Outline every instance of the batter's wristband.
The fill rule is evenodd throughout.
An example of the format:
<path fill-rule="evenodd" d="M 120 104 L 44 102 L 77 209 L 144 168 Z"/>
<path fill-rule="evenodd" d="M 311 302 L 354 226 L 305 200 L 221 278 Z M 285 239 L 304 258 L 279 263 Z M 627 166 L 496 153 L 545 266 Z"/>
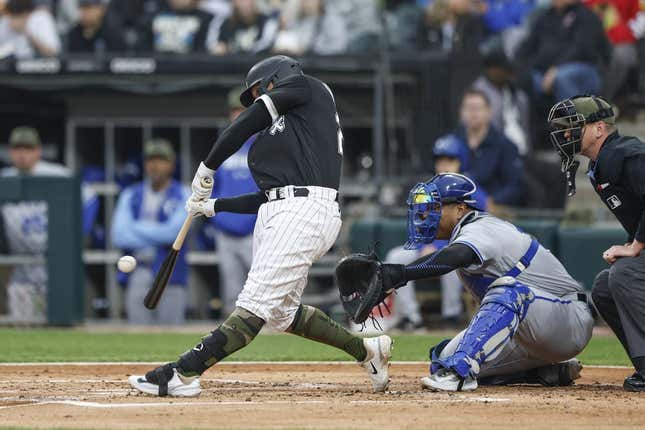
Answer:
<path fill-rule="evenodd" d="M 209 168 L 205 165 L 203 161 L 202 161 L 199 166 L 197 170 L 197 173 L 201 176 L 207 176 L 212 178 L 215 174 L 215 170 Z"/>

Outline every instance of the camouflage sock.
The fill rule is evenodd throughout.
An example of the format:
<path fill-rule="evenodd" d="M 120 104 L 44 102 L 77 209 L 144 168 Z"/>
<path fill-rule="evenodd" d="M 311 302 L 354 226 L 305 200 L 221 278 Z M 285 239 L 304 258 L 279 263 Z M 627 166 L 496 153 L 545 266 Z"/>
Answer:
<path fill-rule="evenodd" d="M 300 305 L 293 322 L 287 331 L 294 334 L 341 349 L 349 354 L 359 361 L 363 361 L 367 354 L 362 338 L 351 333 L 320 310 L 310 306 L 304 305 Z"/>
<path fill-rule="evenodd" d="M 250 312 L 238 307 L 233 312 L 220 326 L 209 335 L 202 338 L 202 342 L 180 356 L 177 362 L 178 371 L 184 376 L 196 376 L 201 374 L 207 369 L 231 354 L 249 344 L 259 332 L 265 322 Z"/>

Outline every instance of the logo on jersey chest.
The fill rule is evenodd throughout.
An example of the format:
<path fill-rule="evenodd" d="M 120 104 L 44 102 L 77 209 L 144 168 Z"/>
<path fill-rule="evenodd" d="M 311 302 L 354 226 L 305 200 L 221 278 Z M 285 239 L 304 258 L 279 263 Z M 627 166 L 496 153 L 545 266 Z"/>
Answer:
<path fill-rule="evenodd" d="M 275 135 L 277 133 L 282 133 L 285 129 L 286 126 L 284 116 L 279 116 L 276 120 L 272 125 L 269 130 L 269 134 L 271 135 Z"/>
<path fill-rule="evenodd" d="M 622 204 L 621 200 L 615 195 L 613 195 L 606 199 L 608 205 L 611 210 L 614 210 L 622 205 Z"/>

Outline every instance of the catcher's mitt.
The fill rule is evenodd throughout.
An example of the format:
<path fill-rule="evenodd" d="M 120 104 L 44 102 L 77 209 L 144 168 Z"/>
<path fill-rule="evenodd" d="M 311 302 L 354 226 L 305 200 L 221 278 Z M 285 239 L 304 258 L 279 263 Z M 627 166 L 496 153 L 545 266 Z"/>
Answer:
<path fill-rule="evenodd" d="M 405 284 L 404 277 L 404 265 L 383 264 L 374 253 L 369 254 L 357 253 L 345 257 L 340 260 L 336 268 L 336 281 L 339 288 L 341 302 L 345 310 L 353 321 L 358 324 L 363 324 L 370 317 L 372 310 L 386 298 L 397 287 Z"/>

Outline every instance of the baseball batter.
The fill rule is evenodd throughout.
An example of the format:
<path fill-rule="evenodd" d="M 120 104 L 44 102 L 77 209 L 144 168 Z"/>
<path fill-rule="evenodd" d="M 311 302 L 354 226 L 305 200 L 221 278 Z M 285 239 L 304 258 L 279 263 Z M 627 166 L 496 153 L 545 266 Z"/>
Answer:
<path fill-rule="evenodd" d="M 475 184 L 465 176 L 457 174 L 439 174 L 428 182 L 418 184 L 412 189 L 409 198 L 409 239 L 405 247 L 413 249 L 437 239 L 449 239 L 449 246 L 406 266 L 387 267 L 387 274 L 399 273 L 393 285 L 402 285 L 408 281 L 441 275 L 456 270 L 465 285 L 481 302 L 481 306 L 467 328 L 451 340 L 444 341 L 431 349 L 430 376 L 422 378 L 422 385 L 428 389 L 452 391 L 477 389 L 479 378 L 482 383 L 495 384 L 530 382 L 552 385 L 569 385 L 579 374 L 580 366 L 578 360 L 571 360 L 587 345 L 592 333 L 593 319 L 583 290 L 556 258 L 535 239 L 519 230 L 512 224 L 479 211 L 476 202 L 472 197 L 476 190 Z"/>
<path fill-rule="evenodd" d="M 254 229 L 252 266 L 233 313 L 215 330 L 176 361 L 157 368 L 142 376 L 132 376 L 128 379 L 133 387 L 145 393 L 162 396 L 195 396 L 200 393 L 199 376 L 208 368 L 252 341 L 263 326 L 295 334 L 342 349 L 355 358 L 368 372 L 375 391 L 384 391 L 388 384 L 388 364 L 392 342 L 388 335 L 363 339 L 352 334 L 314 307 L 302 305 L 300 301 L 312 263 L 325 254 L 335 242 L 341 226 L 338 196 L 343 148 L 343 135 L 332 91 L 322 81 L 304 74 L 296 61 L 286 56 L 273 56 L 251 67 L 246 79 L 246 89 L 240 96 L 241 103 L 248 107 L 219 137 L 208 156 L 199 166 L 192 185 L 193 192 L 185 207 L 190 213 L 212 217 L 218 212 L 257 213 L 258 218 Z M 202 188 L 203 177 L 212 178 L 217 168 L 255 133 L 259 133 L 248 155 L 248 165 L 261 192 L 231 198 L 209 199 L 211 190 Z"/>

